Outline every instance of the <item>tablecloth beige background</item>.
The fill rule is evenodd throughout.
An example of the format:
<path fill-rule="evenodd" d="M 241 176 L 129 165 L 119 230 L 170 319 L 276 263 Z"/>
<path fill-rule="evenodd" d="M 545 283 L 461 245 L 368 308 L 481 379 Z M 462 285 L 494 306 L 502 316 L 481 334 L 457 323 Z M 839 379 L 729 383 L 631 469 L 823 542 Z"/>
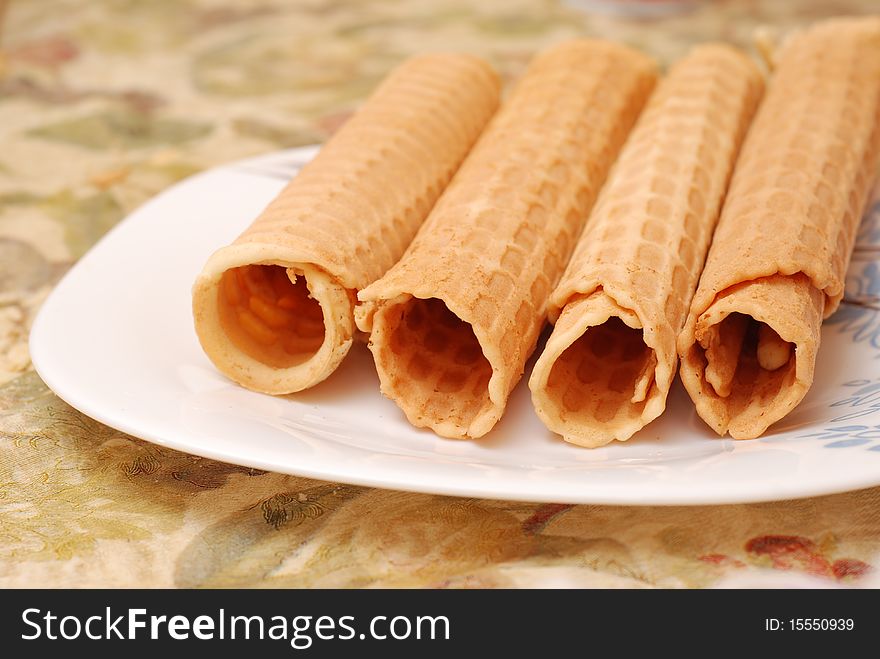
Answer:
<path fill-rule="evenodd" d="M 116 0 L 0 1 L 0 586 L 708 586 L 724 579 L 772 573 L 817 576 L 829 583 L 869 583 L 873 557 L 880 549 L 880 489 L 798 501 L 751 505 L 686 508 L 541 505 L 421 495 L 319 482 L 227 465 L 160 448 L 109 429 L 74 411 L 49 392 L 31 368 L 26 344 L 29 326 L 43 298 L 69 266 L 119 219 L 168 185 L 204 168 L 248 155 L 324 140 L 395 63 L 422 49 L 462 49 L 488 56 L 509 79 L 518 73 L 535 49 L 572 35 L 605 35 L 633 43 L 668 61 L 694 42 L 718 37 L 747 45 L 756 24 L 782 29 L 826 15 L 877 10 L 873 0 L 838 2 L 702 2 L 695 11 L 656 24 L 590 16 L 552 0 L 283 1 Z"/>

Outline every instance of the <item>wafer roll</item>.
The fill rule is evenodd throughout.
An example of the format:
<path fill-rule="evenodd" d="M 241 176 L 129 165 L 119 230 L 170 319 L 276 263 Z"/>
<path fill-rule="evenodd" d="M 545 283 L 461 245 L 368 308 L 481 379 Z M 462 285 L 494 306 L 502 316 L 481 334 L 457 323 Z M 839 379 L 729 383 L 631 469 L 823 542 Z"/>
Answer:
<path fill-rule="evenodd" d="M 355 330 L 353 311 L 357 291 L 381 276 L 402 254 L 498 105 L 500 80 L 487 64 L 471 56 L 447 54 L 416 57 L 401 65 L 235 242 L 213 254 L 196 281 L 192 297 L 195 326 L 204 350 L 217 367 L 230 378 L 251 389 L 272 394 L 292 393 L 314 385 L 332 373 L 349 350 Z"/>
<path fill-rule="evenodd" d="M 880 155 L 880 18 L 828 20 L 793 36 L 778 53 L 776 73 L 743 147 L 700 283 L 678 344 L 682 380 L 703 420 L 718 433 L 738 438 L 755 438 L 797 406 L 812 384 L 822 318 L 836 310 L 844 290 L 844 278 L 857 228 Z"/>
<path fill-rule="evenodd" d="M 413 424 L 452 438 L 481 437 L 497 423 L 544 323 L 547 298 L 563 270 L 584 221 L 616 155 L 654 83 L 656 75 L 654 61 L 635 51 L 606 41 L 571 41 L 537 56 L 437 204 L 402 260 L 381 279 L 361 292 L 356 317 L 360 329 L 371 332 L 370 343 L 384 393 L 395 401 Z"/>
<path fill-rule="evenodd" d="M 650 99 L 610 175 L 558 287 L 551 296 L 548 315 L 557 323 L 532 373 L 529 383 L 536 412 L 546 425 L 572 443 L 595 448 L 616 439 L 623 441 L 662 413 L 677 364 L 675 341 L 684 323 L 738 151 L 764 86 L 759 70 L 745 55 L 725 45 L 699 46 L 670 70 Z"/>

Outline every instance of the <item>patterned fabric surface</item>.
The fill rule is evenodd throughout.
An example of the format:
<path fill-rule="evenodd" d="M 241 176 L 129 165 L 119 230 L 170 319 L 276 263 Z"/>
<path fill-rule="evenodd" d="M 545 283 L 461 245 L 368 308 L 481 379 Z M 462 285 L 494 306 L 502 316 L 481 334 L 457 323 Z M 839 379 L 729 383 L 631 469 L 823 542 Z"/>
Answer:
<path fill-rule="evenodd" d="M 0 0 L 0 586 L 178 586 L 182 587 L 349 586 L 548 586 L 701 587 L 724 583 L 759 583 L 763 575 L 817 577 L 825 583 L 868 584 L 880 543 L 880 488 L 819 498 L 765 504 L 687 508 L 543 505 L 422 495 L 328 483 L 253 470 L 178 453 L 116 432 L 78 413 L 54 396 L 31 369 L 27 347 L 28 329 L 42 300 L 73 262 L 121 218 L 168 185 L 205 168 L 258 153 L 325 140 L 391 67 L 412 53 L 428 49 L 462 49 L 489 57 L 508 80 L 517 75 L 535 50 L 571 35 L 601 35 L 627 41 L 668 62 L 697 41 L 719 38 L 749 46 L 756 25 L 782 30 L 826 15 L 864 13 L 877 6 L 873 0 L 774 2 L 695 1 L 693 10 L 655 22 L 589 14 L 577 7 L 610 2 L 531 0 L 291 1 L 209 0 Z M 836 320 L 865 325 L 880 350 L 879 312 L 860 306 Z M 880 293 L 875 262 L 862 286 L 872 300 Z"/>

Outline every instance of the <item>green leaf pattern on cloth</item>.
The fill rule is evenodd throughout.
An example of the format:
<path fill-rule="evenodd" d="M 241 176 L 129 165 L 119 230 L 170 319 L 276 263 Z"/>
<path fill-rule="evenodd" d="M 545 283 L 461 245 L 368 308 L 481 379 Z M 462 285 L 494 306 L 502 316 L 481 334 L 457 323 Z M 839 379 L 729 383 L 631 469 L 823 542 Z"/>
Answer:
<path fill-rule="evenodd" d="M 96 150 L 119 149 L 132 149 L 165 144 L 177 144 L 203 137 L 211 131 L 211 125 L 182 120 L 164 119 L 156 119 L 145 114 L 135 112 L 109 111 L 38 127 L 30 131 L 30 135 L 46 139 L 69 143 Z"/>

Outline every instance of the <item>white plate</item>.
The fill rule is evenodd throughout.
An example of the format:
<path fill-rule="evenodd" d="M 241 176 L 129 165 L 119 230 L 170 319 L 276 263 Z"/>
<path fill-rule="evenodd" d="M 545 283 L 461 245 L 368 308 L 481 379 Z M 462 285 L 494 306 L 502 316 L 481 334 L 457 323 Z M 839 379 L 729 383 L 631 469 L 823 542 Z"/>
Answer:
<path fill-rule="evenodd" d="M 816 495 L 880 484 L 880 312 L 865 305 L 847 305 L 825 325 L 814 387 L 804 402 L 763 439 L 737 442 L 715 437 L 696 416 L 680 384 L 673 389 L 666 414 L 627 443 L 591 450 L 569 446 L 546 430 L 533 413 L 524 380 L 514 392 L 504 419 L 485 439 L 471 442 L 447 440 L 411 427 L 395 405 L 381 396 L 369 352 L 359 344 L 332 378 L 311 390 L 288 397 L 273 397 L 244 390 L 221 376 L 202 353 L 193 329 L 190 310 L 190 286 L 211 251 L 231 241 L 315 150 L 297 149 L 252 159 L 200 174 L 164 192 L 121 223 L 73 268 L 47 300 L 34 326 L 30 342 L 33 363 L 46 383 L 69 404 L 105 424 L 158 444 L 218 460 L 286 473 L 357 484 L 454 495 L 550 502 L 637 504 L 701 504 L 768 500 Z M 863 224 L 849 282 L 849 294 L 869 303 L 880 298 L 880 240 L 880 205 Z"/>

